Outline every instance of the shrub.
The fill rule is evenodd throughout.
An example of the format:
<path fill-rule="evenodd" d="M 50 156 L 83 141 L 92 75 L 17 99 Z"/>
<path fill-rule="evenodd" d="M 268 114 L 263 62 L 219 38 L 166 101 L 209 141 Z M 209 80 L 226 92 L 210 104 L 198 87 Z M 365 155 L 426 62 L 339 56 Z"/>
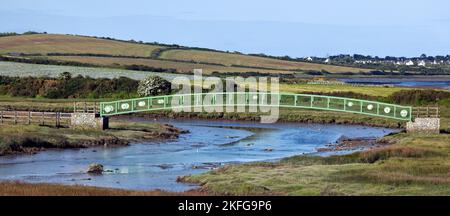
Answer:
<path fill-rule="evenodd" d="M 149 76 L 143 80 L 140 81 L 139 84 L 137 92 L 139 96 L 145 97 L 148 96 L 152 96 L 156 95 L 167 94 L 171 92 L 171 83 L 164 79 L 158 76 Z"/>
<path fill-rule="evenodd" d="M 412 90 L 402 90 L 394 93 L 388 97 L 389 102 L 400 104 L 417 105 L 421 105 L 436 104 L 441 100 L 445 100 L 450 98 L 450 92 L 440 91 L 428 89 L 424 89 L 420 90 L 419 89 L 416 89 Z"/>
<path fill-rule="evenodd" d="M 80 76 L 72 77 L 70 73 L 64 72 L 58 78 L 32 77 L 10 77 L 0 76 L 0 94 L 7 94 L 12 96 L 33 97 L 41 97 L 54 99 L 63 98 L 100 98 L 109 97 L 113 95 L 118 96 L 122 95 L 127 97 L 134 96 L 138 86 L 139 81 L 124 77 L 109 79 L 104 78 L 96 79 Z"/>

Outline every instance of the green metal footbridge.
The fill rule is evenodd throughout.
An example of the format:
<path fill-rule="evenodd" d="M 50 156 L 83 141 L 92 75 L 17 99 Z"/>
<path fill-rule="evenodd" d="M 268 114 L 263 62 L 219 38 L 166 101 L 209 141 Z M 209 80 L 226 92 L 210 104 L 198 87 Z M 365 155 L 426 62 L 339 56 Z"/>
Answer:
<path fill-rule="evenodd" d="M 412 107 L 366 100 L 363 100 L 341 97 L 305 94 L 277 93 L 246 92 L 228 93 L 223 93 L 208 93 L 186 94 L 181 94 L 158 96 L 131 99 L 105 102 L 100 103 L 100 115 L 103 117 L 131 113 L 190 107 L 225 106 L 245 107 L 258 106 L 277 106 L 281 108 L 295 108 L 321 110 L 351 113 L 394 119 L 404 121 L 412 121 Z"/>

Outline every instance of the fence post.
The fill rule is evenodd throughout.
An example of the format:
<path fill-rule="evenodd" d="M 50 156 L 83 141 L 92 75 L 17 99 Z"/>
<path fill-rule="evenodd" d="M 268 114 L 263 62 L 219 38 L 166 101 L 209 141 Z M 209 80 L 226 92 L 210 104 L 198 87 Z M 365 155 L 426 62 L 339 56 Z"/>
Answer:
<path fill-rule="evenodd" d="M 31 122 L 31 111 L 29 111 L 28 114 L 28 123 L 30 126 Z"/>
<path fill-rule="evenodd" d="M 45 112 L 42 112 L 41 122 L 43 126 L 44 124 L 45 126 Z"/>
<path fill-rule="evenodd" d="M 0 123 L 3 124 L 3 111 L 0 111 Z"/>
<path fill-rule="evenodd" d="M 14 124 L 17 124 L 17 111 L 15 111 L 14 114 Z"/>

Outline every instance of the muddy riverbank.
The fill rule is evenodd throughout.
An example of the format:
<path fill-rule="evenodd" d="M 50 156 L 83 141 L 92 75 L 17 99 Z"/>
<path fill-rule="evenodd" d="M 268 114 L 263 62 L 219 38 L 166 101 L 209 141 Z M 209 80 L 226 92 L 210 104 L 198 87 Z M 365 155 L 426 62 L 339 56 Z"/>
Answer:
<path fill-rule="evenodd" d="M 101 146 L 106 147 L 117 147 L 126 146 L 133 142 L 156 141 L 156 140 L 175 139 L 181 134 L 188 132 L 179 129 L 171 125 L 165 124 L 150 123 L 142 124 L 134 122 L 120 121 L 115 121 L 111 123 L 111 128 L 103 131 L 89 130 L 79 130 L 68 128 L 60 128 L 32 125 L 1 125 L 0 130 L 0 156 L 8 155 L 29 154 L 35 154 L 41 151 L 55 149 L 73 149 L 95 147 Z"/>

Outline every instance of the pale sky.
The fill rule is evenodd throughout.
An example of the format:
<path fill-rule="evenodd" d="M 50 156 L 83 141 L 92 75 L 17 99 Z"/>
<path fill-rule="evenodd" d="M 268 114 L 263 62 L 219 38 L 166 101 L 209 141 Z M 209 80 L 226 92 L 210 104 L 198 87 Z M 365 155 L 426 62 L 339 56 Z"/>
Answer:
<path fill-rule="evenodd" d="M 430 55 L 450 55 L 450 1 L 442 0 L 421 1 L 417 0 L 313 0 L 309 1 L 289 0 L 268 1 L 264 0 L 170 0 L 158 1 L 130 0 L 126 1 L 86 0 L 67 1 L 53 0 L 0 0 L 0 32 L 12 31 L 21 32 L 31 30 L 58 33 L 78 34 L 140 40 L 148 42 L 157 42 L 252 53 L 264 53 L 274 55 L 288 55 L 295 57 L 358 53 L 382 56 L 417 56 L 423 53 Z"/>

